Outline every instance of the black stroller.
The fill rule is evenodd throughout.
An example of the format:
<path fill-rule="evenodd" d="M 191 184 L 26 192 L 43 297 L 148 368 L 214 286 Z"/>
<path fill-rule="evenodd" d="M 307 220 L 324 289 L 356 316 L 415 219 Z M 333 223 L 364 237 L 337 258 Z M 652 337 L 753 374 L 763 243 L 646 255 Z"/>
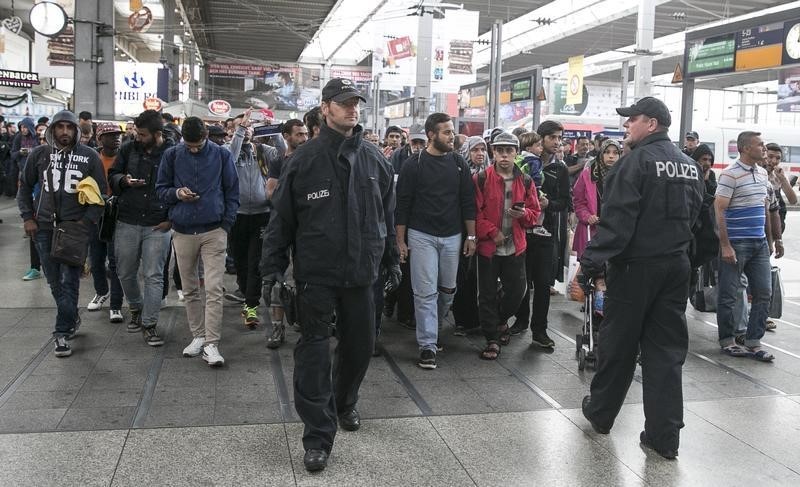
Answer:
<path fill-rule="evenodd" d="M 595 295 L 596 287 L 593 279 L 588 279 L 582 275 L 577 279 L 584 293 L 583 322 L 581 333 L 576 335 L 576 356 L 578 359 L 578 370 L 583 371 L 588 363 L 594 369 L 596 369 L 597 361 L 597 343 L 599 326 L 603 319 L 601 314 L 596 310 Z"/>

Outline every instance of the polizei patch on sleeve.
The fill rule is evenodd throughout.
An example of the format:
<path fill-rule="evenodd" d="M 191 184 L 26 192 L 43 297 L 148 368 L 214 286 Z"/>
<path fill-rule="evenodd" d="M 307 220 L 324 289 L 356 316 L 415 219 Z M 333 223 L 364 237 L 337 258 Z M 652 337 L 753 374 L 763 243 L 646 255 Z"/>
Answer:
<path fill-rule="evenodd" d="M 685 162 L 663 161 L 655 161 L 656 172 L 658 177 L 665 177 L 674 179 L 699 180 L 699 172 L 696 165 Z"/>
<path fill-rule="evenodd" d="M 320 199 L 329 197 L 330 193 L 328 189 L 324 189 L 318 191 L 307 194 L 307 201 Z"/>

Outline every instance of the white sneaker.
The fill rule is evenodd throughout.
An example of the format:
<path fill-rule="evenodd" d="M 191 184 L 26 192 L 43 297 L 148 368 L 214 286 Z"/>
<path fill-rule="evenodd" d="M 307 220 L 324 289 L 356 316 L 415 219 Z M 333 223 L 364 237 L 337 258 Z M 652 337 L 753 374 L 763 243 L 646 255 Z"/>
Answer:
<path fill-rule="evenodd" d="M 184 298 L 185 300 L 184 294 L 182 290 L 177 290 L 177 294 L 179 302 L 180 301 L 184 301 Z"/>
<path fill-rule="evenodd" d="M 110 292 L 104 295 L 100 295 L 96 294 L 87 306 L 87 311 L 96 311 L 100 309 L 105 301 L 110 297 Z"/>
<path fill-rule="evenodd" d="M 532 231 L 533 234 L 538 236 L 545 237 L 550 237 L 553 235 L 542 226 L 536 226 Z"/>
<path fill-rule="evenodd" d="M 216 345 L 214 344 L 210 344 L 203 347 L 203 354 L 202 358 L 207 362 L 209 366 L 222 366 L 224 363 L 224 358 L 220 354 Z"/>
<path fill-rule="evenodd" d="M 123 322 L 124 318 L 122 313 L 121 310 L 117 310 L 113 309 L 109 311 L 109 321 L 112 323 L 119 323 Z"/>
<path fill-rule="evenodd" d="M 195 357 L 199 355 L 203 351 L 204 337 L 195 337 L 192 341 L 183 351 L 183 357 Z"/>

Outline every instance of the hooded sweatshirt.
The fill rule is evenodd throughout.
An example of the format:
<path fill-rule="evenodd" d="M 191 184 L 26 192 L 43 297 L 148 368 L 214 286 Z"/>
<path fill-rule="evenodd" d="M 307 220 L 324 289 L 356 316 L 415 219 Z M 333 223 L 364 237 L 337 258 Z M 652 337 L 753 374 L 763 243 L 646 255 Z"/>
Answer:
<path fill-rule="evenodd" d="M 20 123 L 20 127 L 25 126 L 28 130 L 28 134 L 23 136 L 22 129 L 15 135 L 11 145 L 11 158 L 20 168 L 24 167 L 26 156 L 21 153 L 21 149 L 31 149 L 35 147 L 39 144 L 35 131 L 34 119 L 26 117 Z"/>
<path fill-rule="evenodd" d="M 244 143 L 245 127 L 239 126 L 236 131 L 233 139 L 227 147 L 234 158 L 239 184 L 239 214 L 252 215 L 267 213 L 270 211 L 266 188 L 266 181 L 269 176 L 263 174 L 258 161 L 259 146 L 265 160 L 264 164 L 270 169 L 274 166 L 274 161 L 279 160 L 280 156 L 276 148 L 261 144 Z"/>
<path fill-rule="evenodd" d="M 98 222 L 103 212 L 103 207 L 98 205 L 81 205 L 78 200 L 78 183 L 88 177 L 92 177 L 97 183 L 101 193 L 105 193 L 107 189 L 103 166 L 96 151 L 77 142 L 79 133 L 77 117 L 71 112 L 64 110 L 55 115 L 45 134 L 47 143 L 36 147 L 28 156 L 28 161 L 20 178 L 20 187 L 18 197 L 18 205 L 23 221 L 34 219 L 39 223 L 49 223 L 53 221 L 54 200 L 59 209 L 58 221 L 83 221 L 94 224 Z M 60 148 L 56 145 L 54 131 L 58 122 L 66 122 L 74 126 L 76 133 L 68 146 Z M 33 201 L 33 189 L 37 184 L 41 185 L 42 191 L 35 208 Z M 51 191 L 50 179 L 56 191 Z"/>
<path fill-rule="evenodd" d="M 462 154 L 469 165 L 471 174 L 474 175 L 482 169 L 486 167 L 486 160 L 488 160 L 488 153 L 485 157 L 485 162 L 481 165 L 477 165 L 469 158 L 471 149 L 477 145 L 482 144 L 486 147 L 486 142 L 482 137 L 478 136 L 470 136 L 467 140 L 463 147 L 465 147 L 466 152 Z"/>
<path fill-rule="evenodd" d="M 691 158 L 697 162 L 699 159 L 705 155 L 710 155 L 712 166 L 714 163 L 714 155 L 712 150 L 705 144 L 701 144 L 691 153 Z M 713 170 L 709 170 L 709 173 L 705 179 L 706 193 L 713 195 L 716 195 L 717 184 L 716 175 Z"/>

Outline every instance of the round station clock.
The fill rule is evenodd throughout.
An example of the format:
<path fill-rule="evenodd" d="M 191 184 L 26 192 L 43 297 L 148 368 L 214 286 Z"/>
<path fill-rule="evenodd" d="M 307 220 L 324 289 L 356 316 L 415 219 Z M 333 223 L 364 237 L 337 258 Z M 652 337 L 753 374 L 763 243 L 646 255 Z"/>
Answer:
<path fill-rule="evenodd" d="M 787 55 L 791 58 L 796 60 L 800 58 L 800 23 L 797 23 L 790 28 L 787 33 L 785 41 L 785 48 Z"/>

